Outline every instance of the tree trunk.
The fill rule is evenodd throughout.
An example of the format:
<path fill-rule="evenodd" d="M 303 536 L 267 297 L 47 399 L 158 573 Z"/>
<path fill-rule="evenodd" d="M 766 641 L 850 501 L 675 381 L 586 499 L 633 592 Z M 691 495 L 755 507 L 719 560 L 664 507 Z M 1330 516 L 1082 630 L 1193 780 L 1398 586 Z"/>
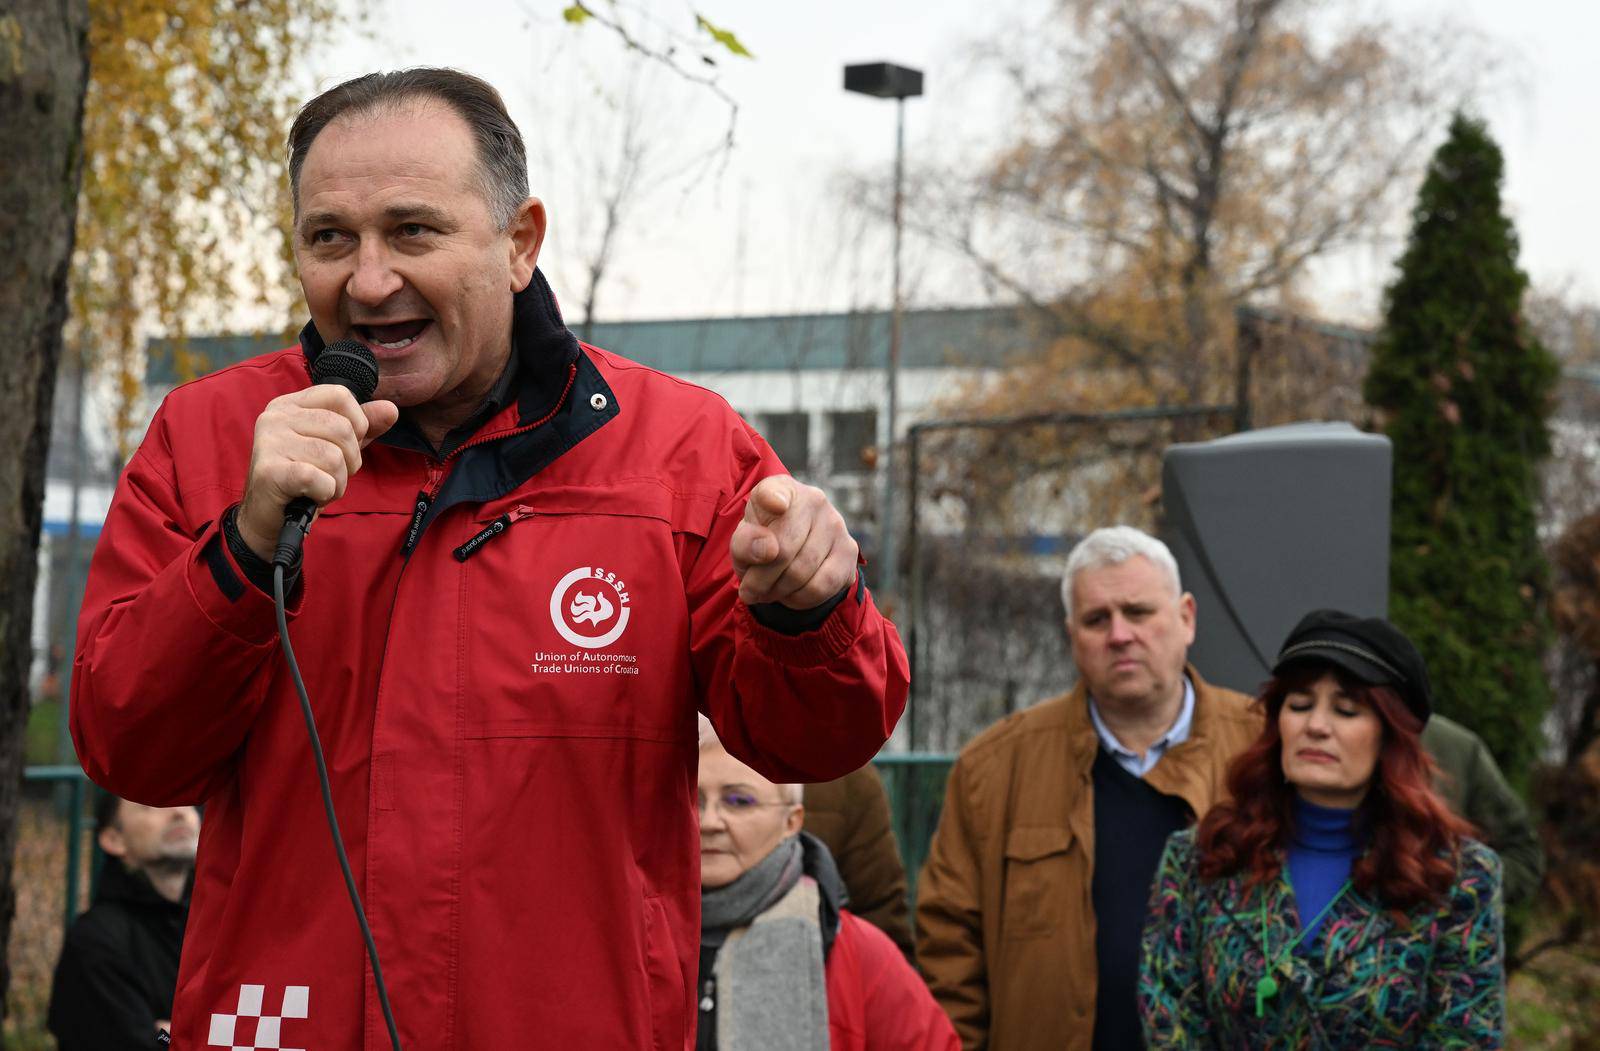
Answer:
<path fill-rule="evenodd" d="M 88 74 L 86 0 L 0 0 L 0 231 L 0 318 L 6 319 L 8 335 L 0 341 L 0 541 L 0 754 L 0 947 L 8 944 L 15 908 L 12 874 L 29 697 L 30 636 L 53 392 L 67 308 L 67 277 L 72 253 L 82 157 L 81 121 Z M 0 955 L 0 1003 L 9 985 L 10 970 Z"/>
<path fill-rule="evenodd" d="M 1253 369 L 1257 352 L 1261 349 L 1262 336 L 1258 322 L 1245 323 L 1239 310 L 1235 310 L 1235 380 L 1233 428 L 1236 433 L 1247 431 L 1253 428 L 1252 397 Z"/>

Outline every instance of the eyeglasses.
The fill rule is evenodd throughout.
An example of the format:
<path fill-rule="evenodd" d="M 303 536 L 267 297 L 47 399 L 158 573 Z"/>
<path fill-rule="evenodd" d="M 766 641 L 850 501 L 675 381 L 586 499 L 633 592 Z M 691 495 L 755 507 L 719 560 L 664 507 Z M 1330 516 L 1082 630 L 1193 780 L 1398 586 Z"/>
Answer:
<path fill-rule="evenodd" d="M 697 798 L 699 815 L 704 816 L 712 805 L 718 806 L 725 817 L 750 816 L 763 807 L 788 807 L 794 805 L 786 801 L 770 802 L 761 801 L 748 791 L 730 790 L 711 800 L 702 792 Z"/>

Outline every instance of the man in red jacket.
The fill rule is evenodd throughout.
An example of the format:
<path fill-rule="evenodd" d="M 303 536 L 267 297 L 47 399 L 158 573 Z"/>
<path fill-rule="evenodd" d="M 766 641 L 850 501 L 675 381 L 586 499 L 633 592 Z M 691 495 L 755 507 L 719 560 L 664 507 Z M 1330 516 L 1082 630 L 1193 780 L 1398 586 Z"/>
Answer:
<path fill-rule="evenodd" d="M 180 386 L 165 400 L 123 476 L 94 558 L 80 626 L 71 724 L 86 771 L 112 791 L 150 805 L 208 805 L 173 1018 L 174 1047 L 387 1047 L 374 986 L 324 821 L 306 733 L 278 646 L 268 563 L 286 503 L 306 495 L 321 509 L 287 599 L 290 629 L 327 756 L 334 798 L 405 1045 L 414 1048 L 689 1048 L 699 927 L 695 708 L 708 714 L 730 752 L 777 783 L 833 779 L 870 759 L 904 706 L 908 675 L 901 644 L 860 583 L 856 545 L 824 495 L 789 478 L 769 447 L 718 397 L 573 339 L 536 264 L 546 222 L 542 203 L 528 196 L 522 140 L 492 87 L 454 71 L 416 70 L 351 80 L 307 104 L 290 135 L 296 257 L 311 317 L 297 345 Z M 331 340 L 362 341 L 382 367 L 376 399 L 360 406 L 342 387 L 309 386 L 309 365 Z"/>

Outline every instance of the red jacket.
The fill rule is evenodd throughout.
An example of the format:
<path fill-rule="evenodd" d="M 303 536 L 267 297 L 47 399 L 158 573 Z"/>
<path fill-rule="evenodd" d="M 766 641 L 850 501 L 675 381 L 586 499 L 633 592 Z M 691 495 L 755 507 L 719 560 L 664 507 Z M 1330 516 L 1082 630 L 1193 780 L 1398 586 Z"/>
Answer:
<path fill-rule="evenodd" d="M 367 909 L 406 1048 L 669 1048 L 690 1046 L 699 931 L 696 704 L 711 717 L 729 751 L 777 782 L 830 780 L 869 760 L 904 706 L 908 671 L 896 633 L 857 587 L 815 632 L 789 637 L 760 626 L 737 600 L 727 547 L 751 486 L 783 468 L 766 445 L 715 395 L 594 348 L 577 350 L 541 280 L 517 301 L 518 395 L 443 464 L 388 437 L 369 448 L 344 497 L 323 510 L 308 541 L 290 631 L 320 729 L 347 848 Z M 242 497 L 254 420 L 270 399 L 308 384 L 307 355 L 293 347 L 185 384 L 167 398 L 124 474 L 97 546 L 80 623 L 70 722 L 85 770 L 110 791 L 149 804 L 206 803 L 201 850 L 174 1014 L 173 1047 L 387 1048 L 374 988 L 323 816 L 304 724 L 279 650 L 271 599 L 246 581 L 219 534 L 219 517 Z M 540 369 L 560 355 L 566 382 L 541 388 Z M 546 389 L 561 390 L 558 407 L 534 402 Z"/>
<path fill-rule="evenodd" d="M 828 958 L 825 975 L 831 1051 L 960 1051 L 960 1042 L 951 1023 L 935 1001 L 924 982 L 885 933 L 847 911 L 841 911 L 839 930 Z"/>

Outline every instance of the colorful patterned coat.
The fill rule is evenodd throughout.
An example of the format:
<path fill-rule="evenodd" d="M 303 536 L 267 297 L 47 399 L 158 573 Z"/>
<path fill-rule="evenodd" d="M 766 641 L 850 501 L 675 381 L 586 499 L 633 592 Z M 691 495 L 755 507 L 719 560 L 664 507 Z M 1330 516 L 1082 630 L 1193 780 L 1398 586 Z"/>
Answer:
<path fill-rule="evenodd" d="M 1315 938 L 1276 965 L 1278 993 L 1264 1002 L 1264 1017 L 1256 1017 L 1256 987 L 1264 972 L 1261 908 L 1265 894 L 1266 942 L 1275 963 L 1301 930 L 1293 892 L 1284 873 L 1264 888 L 1245 891 L 1245 874 L 1214 881 L 1199 878 L 1193 829 L 1171 836 L 1155 880 L 1143 941 L 1139 1005 L 1148 1048 L 1283 1049 L 1404 1048 L 1481 1049 L 1502 1047 L 1505 1008 L 1500 863 L 1493 851 L 1472 839 L 1463 842 L 1456 882 L 1443 902 L 1413 908 L 1403 923 L 1352 888 L 1335 904 Z"/>

